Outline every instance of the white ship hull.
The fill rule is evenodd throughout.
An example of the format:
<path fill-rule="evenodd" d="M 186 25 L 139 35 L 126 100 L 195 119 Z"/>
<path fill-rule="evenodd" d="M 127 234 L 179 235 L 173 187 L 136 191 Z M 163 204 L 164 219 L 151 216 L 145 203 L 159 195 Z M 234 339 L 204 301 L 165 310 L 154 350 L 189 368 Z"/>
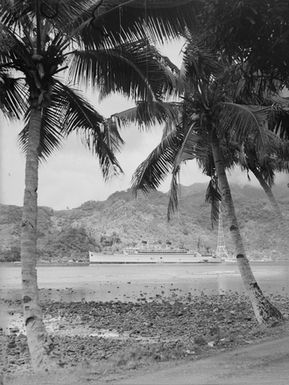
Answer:
<path fill-rule="evenodd" d="M 89 258 L 90 264 L 99 264 L 110 263 L 114 264 L 145 263 L 151 264 L 170 263 L 219 263 L 222 261 L 218 258 L 212 257 L 208 257 L 196 256 L 195 254 L 185 253 L 167 253 L 169 254 L 162 253 L 158 254 L 158 253 L 149 254 L 145 253 L 141 254 L 112 254 L 112 255 L 89 252 Z"/>

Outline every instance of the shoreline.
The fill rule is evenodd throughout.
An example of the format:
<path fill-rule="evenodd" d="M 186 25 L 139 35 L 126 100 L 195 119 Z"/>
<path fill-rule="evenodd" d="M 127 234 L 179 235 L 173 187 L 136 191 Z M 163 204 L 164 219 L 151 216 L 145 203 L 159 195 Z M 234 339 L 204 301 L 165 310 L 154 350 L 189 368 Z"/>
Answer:
<path fill-rule="evenodd" d="M 211 261 L 196 261 L 194 262 L 190 261 L 186 262 L 150 262 L 152 261 L 143 262 L 88 262 L 90 261 L 84 262 L 37 262 L 37 266 L 41 266 L 41 267 L 45 266 L 49 267 L 60 266 L 66 267 L 73 266 L 84 266 L 103 265 L 107 264 L 108 265 L 114 265 L 125 264 L 132 265 L 130 264 L 137 265 L 164 265 L 162 264 L 169 265 L 196 265 L 201 264 L 208 265 L 213 264 L 211 265 L 225 264 L 223 265 L 230 264 L 236 264 L 236 262 L 233 258 L 232 260 L 223 261 L 219 262 Z M 270 260 L 260 260 L 254 259 L 256 260 L 250 260 L 250 263 L 255 264 L 255 263 L 260 264 L 274 264 L 278 263 L 283 264 L 287 264 L 289 263 L 288 259 Z M 0 266 L 17 267 L 21 267 L 21 261 L 11 262 L 7 262 L 1 261 Z"/>
<path fill-rule="evenodd" d="M 110 301 L 104 302 L 98 301 L 65 303 L 61 301 L 49 301 L 47 294 L 41 301 L 44 311 L 44 318 L 55 347 L 54 352 L 61 366 L 68 370 L 78 368 L 88 365 L 96 367 L 99 373 L 96 377 L 101 379 L 108 375 L 118 376 L 133 370 L 167 362 L 173 364 L 180 360 L 195 360 L 240 346 L 256 343 L 265 339 L 285 335 L 288 331 L 288 321 L 271 328 L 265 328 L 257 324 L 247 298 L 243 295 L 232 293 L 224 295 L 208 295 L 203 293 L 199 295 L 173 296 L 168 297 L 158 296 L 150 300 L 143 295 L 135 302 Z M 15 380 L 25 373 L 30 374 L 26 337 L 19 328 L 14 327 L 6 337 L 6 369 L 2 368 L 8 377 Z M 271 301 L 288 317 L 289 313 L 289 299 L 284 295 L 269 296 Z M 21 315 L 21 301 L 9 301 L 4 302 L 14 317 Z"/>

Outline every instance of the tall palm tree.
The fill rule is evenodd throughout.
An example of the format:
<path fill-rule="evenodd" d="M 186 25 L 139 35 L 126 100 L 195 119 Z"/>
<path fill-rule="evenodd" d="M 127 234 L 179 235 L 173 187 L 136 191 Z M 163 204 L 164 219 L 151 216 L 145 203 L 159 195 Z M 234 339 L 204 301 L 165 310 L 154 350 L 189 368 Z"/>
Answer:
<path fill-rule="evenodd" d="M 194 22 L 193 18 L 194 4 L 193 0 L 181 0 L 180 4 L 176 4 L 169 0 L 162 1 L 148 0 L 144 2 L 136 0 L 69 0 L 61 2 L 57 0 L 0 0 L 0 21 L 1 41 L 7 42 L 0 47 L 0 66 L 2 71 L 15 79 L 16 93 L 10 93 L 8 103 L 17 109 L 17 104 L 23 105 L 25 125 L 20 135 L 21 142 L 26 152 L 25 185 L 22 223 L 21 246 L 23 300 L 24 319 L 33 368 L 49 365 L 49 358 L 53 345 L 47 334 L 43 323 L 41 308 L 39 304 L 36 265 L 38 168 L 40 159 L 48 157 L 64 138 L 74 131 L 81 134 L 88 148 L 98 156 L 100 165 L 105 178 L 122 171 L 114 154 L 122 141 L 114 125 L 108 126 L 103 118 L 73 87 L 79 84 L 90 86 L 97 86 L 101 96 L 104 97 L 112 92 L 120 92 L 130 97 L 150 102 L 160 99 L 171 85 L 167 70 L 158 53 L 145 36 L 147 31 L 160 40 L 176 36 L 178 32 Z"/>
<path fill-rule="evenodd" d="M 230 232 L 235 248 L 236 258 L 245 290 L 249 297 L 258 323 L 268 323 L 273 320 L 282 318 L 282 314 L 269 301 L 264 295 L 257 282 L 252 272 L 245 250 L 226 173 L 226 162 L 223 149 L 232 141 L 240 144 L 244 143 L 250 134 L 257 150 L 261 152 L 271 135 L 264 126 L 264 122 L 270 109 L 257 106 L 242 105 L 231 102 L 230 94 L 225 93 L 224 72 L 220 59 L 215 57 L 207 48 L 189 36 L 188 43 L 184 54 L 185 84 L 188 86 L 182 109 L 183 119 L 175 131 L 168 135 L 157 148 L 140 166 L 137 170 L 134 177 L 134 188 L 147 191 L 152 188 L 156 188 L 168 171 L 172 171 L 172 180 L 169 207 L 169 211 L 175 210 L 177 206 L 178 194 L 178 185 L 177 181 L 181 163 L 191 159 L 200 157 L 200 152 L 204 153 L 202 143 L 207 142 L 207 152 L 211 152 L 214 165 L 213 175 L 217 176 L 218 186 L 228 219 Z M 216 202 L 219 195 L 215 194 Z M 203 156 L 208 159 L 208 153 Z M 214 188 L 215 193 L 218 189 Z"/>

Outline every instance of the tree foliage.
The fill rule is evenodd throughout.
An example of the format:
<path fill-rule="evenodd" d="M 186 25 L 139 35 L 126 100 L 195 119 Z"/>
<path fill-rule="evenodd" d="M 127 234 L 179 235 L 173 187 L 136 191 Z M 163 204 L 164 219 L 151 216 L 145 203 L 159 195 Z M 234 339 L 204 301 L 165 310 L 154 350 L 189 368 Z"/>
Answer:
<path fill-rule="evenodd" d="M 237 61 L 242 64 L 244 78 L 252 84 L 259 79 L 259 87 L 262 92 L 268 87 L 273 90 L 276 91 L 285 84 L 288 85 L 289 67 L 289 54 L 287 48 L 289 41 L 289 3 L 285 0 L 267 0 L 263 1 L 255 0 L 227 0 L 221 1 L 207 0 L 201 13 L 202 22 L 200 23 L 200 27 L 206 35 L 215 48 L 229 59 L 232 63 Z"/>

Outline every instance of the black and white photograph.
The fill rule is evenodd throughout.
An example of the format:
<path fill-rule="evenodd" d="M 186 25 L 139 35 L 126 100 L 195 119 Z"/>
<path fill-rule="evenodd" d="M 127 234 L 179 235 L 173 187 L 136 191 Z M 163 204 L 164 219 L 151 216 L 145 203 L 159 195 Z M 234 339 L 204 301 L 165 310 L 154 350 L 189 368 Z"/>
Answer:
<path fill-rule="evenodd" d="M 289 385 L 289 0 L 0 0 L 0 385 Z"/>

